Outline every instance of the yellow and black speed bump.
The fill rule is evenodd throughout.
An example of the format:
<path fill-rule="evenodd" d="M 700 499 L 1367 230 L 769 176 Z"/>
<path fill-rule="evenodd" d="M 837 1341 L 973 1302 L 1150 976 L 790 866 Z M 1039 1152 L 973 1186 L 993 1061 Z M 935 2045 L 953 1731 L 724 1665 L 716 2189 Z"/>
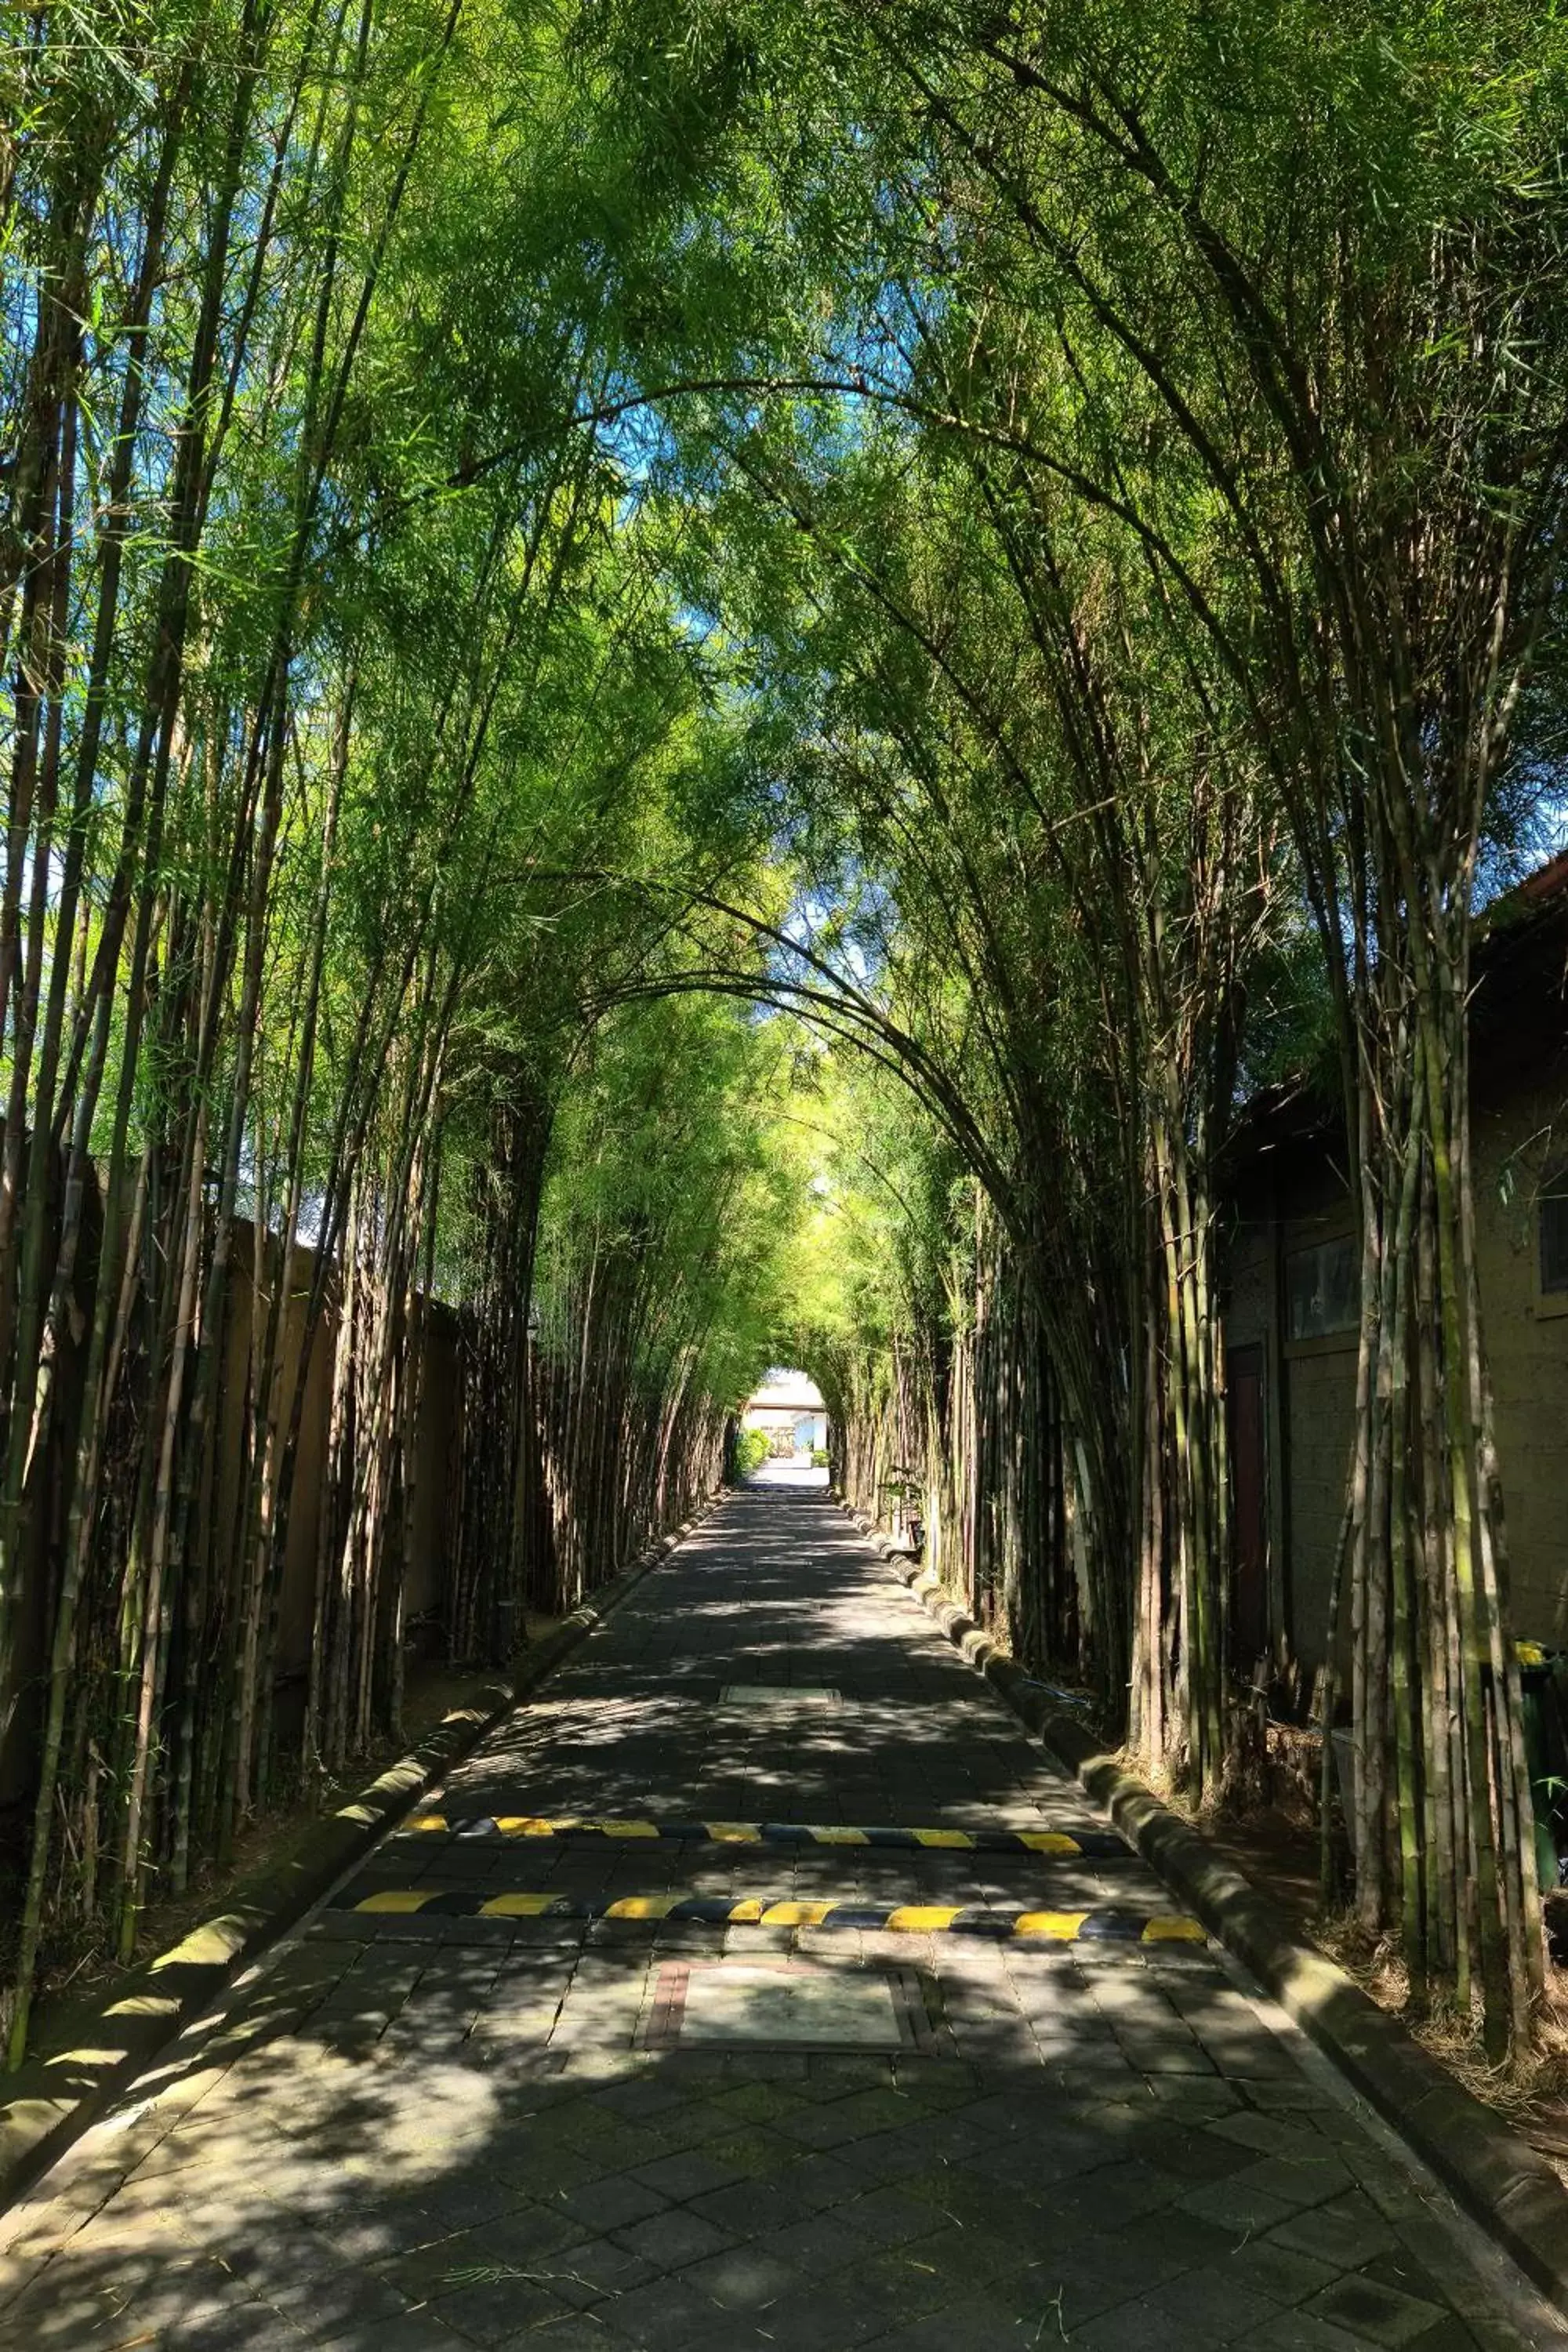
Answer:
<path fill-rule="evenodd" d="M 936 1851 L 1128 1860 L 1135 1858 L 1129 1844 L 1116 1832 L 1083 1829 L 1074 1831 L 845 1825 L 509 1815 L 458 1816 L 434 1812 L 416 1815 L 404 1825 L 406 1831 L 466 1838 L 587 1839 L 800 1847 L 845 1846 L 902 1851 Z"/>
<path fill-rule="evenodd" d="M 351 1887 L 342 1906 L 358 1915 L 458 1918 L 595 1920 L 950 1934 L 1001 1940 L 1033 1938 L 1061 1942 L 1115 1942 L 1148 1944 L 1197 1944 L 1206 1940 L 1201 1922 L 1184 1915 L 1152 1915 L 1114 1906 L 1076 1910 L 1006 1909 L 921 1903 L 897 1905 L 755 1896 L 734 1898 L 657 1894 L 607 1897 L 529 1892 L 486 1895 L 479 1889 L 380 1889 L 358 1895 Z"/>

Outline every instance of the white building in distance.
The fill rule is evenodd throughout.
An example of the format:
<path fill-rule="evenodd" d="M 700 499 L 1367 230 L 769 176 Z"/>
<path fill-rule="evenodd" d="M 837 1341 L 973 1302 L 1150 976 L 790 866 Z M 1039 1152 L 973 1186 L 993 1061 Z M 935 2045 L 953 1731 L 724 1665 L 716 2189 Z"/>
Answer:
<path fill-rule="evenodd" d="M 816 1385 L 800 1370 L 788 1368 L 772 1368 L 763 1384 L 742 1408 L 741 1418 L 742 1428 L 759 1430 L 768 1436 L 773 1454 L 805 1454 L 826 1446 L 827 1422 L 824 1399 Z"/>

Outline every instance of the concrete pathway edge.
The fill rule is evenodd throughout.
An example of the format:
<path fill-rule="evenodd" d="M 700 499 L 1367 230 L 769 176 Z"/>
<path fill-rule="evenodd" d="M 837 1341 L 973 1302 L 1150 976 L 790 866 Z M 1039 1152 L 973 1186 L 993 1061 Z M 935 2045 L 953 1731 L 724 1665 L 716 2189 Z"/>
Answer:
<path fill-rule="evenodd" d="M 447 1772 L 469 1755 L 692 1532 L 712 1501 L 658 1541 L 630 1568 L 600 1588 L 523 1655 L 506 1687 L 497 1683 L 493 1707 L 456 1709 L 412 1750 L 318 1825 L 287 1863 L 266 1867 L 236 1882 L 224 1906 L 165 1952 L 106 1988 L 100 2011 L 82 2015 L 79 2048 L 35 2057 L 0 2082 L 0 2212 L 18 2199 L 111 2105 L 190 2022 L 205 2010 L 240 1970 L 293 1928 L 321 1895 Z"/>
<path fill-rule="evenodd" d="M 1257 1979 L 1559 2308 L 1568 2314 L 1568 2192 L 1554 2169 L 1490 2108 L 1468 2092 L 1324 1953 L 1297 1937 L 1280 1913 L 1222 1855 L 1120 1763 L 1085 1727 L 1054 1708 L 1047 1694 L 943 1592 L 935 1576 L 861 1513 L 850 1518 L 973 1667 L 1069 1770 L 1166 1885 Z"/>

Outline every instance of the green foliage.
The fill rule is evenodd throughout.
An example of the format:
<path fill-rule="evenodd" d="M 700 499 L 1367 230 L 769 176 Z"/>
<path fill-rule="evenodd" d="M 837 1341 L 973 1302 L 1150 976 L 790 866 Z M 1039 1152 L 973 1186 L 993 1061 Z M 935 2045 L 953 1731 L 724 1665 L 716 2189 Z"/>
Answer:
<path fill-rule="evenodd" d="M 736 1474 L 742 1478 L 751 1475 L 770 1457 L 770 1441 L 762 1430 L 742 1428 L 738 1433 L 735 1444 L 734 1456 Z"/>
<path fill-rule="evenodd" d="M 1412 1214 L 1436 1265 L 1468 1264 L 1464 1083 L 1470 905 L 1520 866 L 1551 817 L 1564 696 L 1553 612 L 1568 487 L 1564 20 L 1526 1 L 1051 0 L 1011 18 L 953 0 L 604 0 L 595 5 L 115 1 L 34 17 L 0 39 L 0 650 L 9 681 L 5 877 L 0 895 L 0 1740 L 20 1718 L 23 1629 L 45 1622 L 48 1663 L 18 2005 L 91 1815 L 101 1931 L 128 1948 L 149 1885 L 223 1850 L 277 1774 L 270 1696 L 311 1349 L 331 1358 L 307 1775 L 397 1717 L 399 1605 L 428 1295 L 462 1332 L 466 1454 L 449 1629 L 456 1647 L 507 1654 L 520 1604 L 574 1593 L 705 1476 L 724 1416 L 784 1353 L 813 1369 L 868 1480 L 947 1486 L 949 1528 L 1029 1511 L 1075 1546 L 1056 1612 L 1145 1739 L 1208 1791 L 1226 1772 L 1226 1471 L 1216 1174 L 1239 1097 L 1303 1074 L 1342 1093 L 1365 1227 L 1394 1269 L 1368 1306 L 1400 1297 Z M 1470 1460 L 1475 1507 L 1442 1532 L 1453 1549 L 1497 1486 L 1474 1415 L 1480 1339 L 1451 1284 L 1436 1372 L 1409 1366 L 1431 1496 Z M 1418 1818 L 1421 1724 L 1384 1649 L 1356 1678 L 1400 1747 L 1384 1822 Z M 1459 1845 L 1507 1853 L 1507 1757 L 1474 1751 Z M 1396 1618 L 1413 1551 L 1394 1507 L 1356 1555 Z M 1431 1918 L 1410 1837 L 1367 1914 Z M 1379 1496 L 1402 1454 L 1385 1420 L 1364 1433 Z M 242 1490 L 231 1552 L 218 1542 L 220 1460 Z M 1503 1903 L 1518 1977 L 1529 1895 Z"/>

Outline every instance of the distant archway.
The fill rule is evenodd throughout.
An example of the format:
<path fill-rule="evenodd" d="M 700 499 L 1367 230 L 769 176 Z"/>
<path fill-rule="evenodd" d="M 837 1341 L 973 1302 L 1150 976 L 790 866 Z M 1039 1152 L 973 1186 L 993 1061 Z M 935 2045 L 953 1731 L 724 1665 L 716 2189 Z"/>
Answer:
<path fill-rule="evenodd" d="M 742 1429 L 758 1432 L 768 1439 L 771 1459 L 804 1464 L 827 1450 L 829 1419 L 822 1391 L 805 1371 L 794 1367 L 773 1367 L 741 1411 Z"/>

